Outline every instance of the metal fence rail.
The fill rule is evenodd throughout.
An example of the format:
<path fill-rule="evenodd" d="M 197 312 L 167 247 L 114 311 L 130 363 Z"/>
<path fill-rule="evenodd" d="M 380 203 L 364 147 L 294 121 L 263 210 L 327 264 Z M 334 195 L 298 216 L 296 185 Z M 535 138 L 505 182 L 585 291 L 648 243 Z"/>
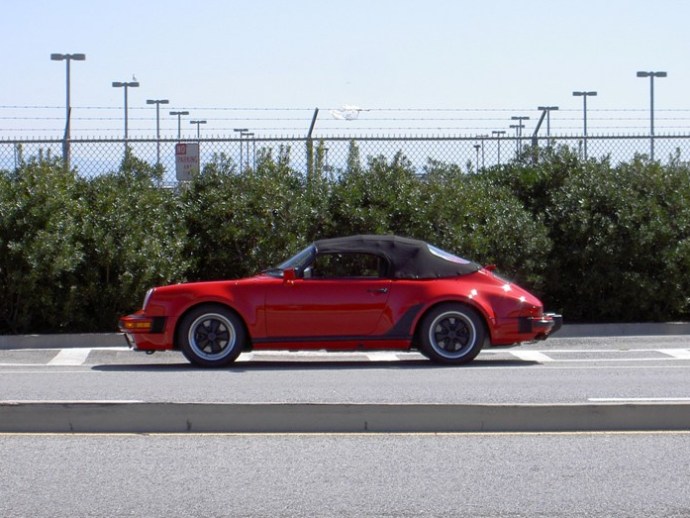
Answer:
<path fill-rule="evenodd" d="M 431 161 L 458 165 L 464 170 L 475 170 L 506 164 L 519 159 L 526 146 L 535 145 L 541 148 L 551 145 L 569 147 L 584 157 L 599 159 L 608 158 L 613 164 L 632 160 L 637 155 L 650 155 L 650 136 L 588 136 L 586 141 L 581 137 L 522 138 L 510 137 L 321 137 L 311 141 L 312 156 L 310 161 L 308 139 L 304 137 L 257 138 L 211 138 L 186 141 L 200 143 L 200 168 L 214 161 L 221 160 L 235 172 L 255 168 L 257 157 L 269 152 L 275 157 L 288 154 L 290 168 L 306 175 L 310 164 L 334 175 L 346 169 L 352 143 L 356 144 L 363 166 L 370 157 L 383 157 L 389 160 L 401 153 L 420 175 Z M 119 171 L 127 146 L 135 157 L 152 165 L 157 163 L 158 150 L 166 184 L 176 184 L 175 153 L 176 139 L 131 139 L 126 142 L 121 139 L 75 139 L 70 142 L 71 165 L 82 177 L 91 178 L 105 173 Z M 63 156 L 63 139 L 12 140 L 0 140 L 0 170 L 15 170 L 24 161 Z M 675 158 L 685 162 L 690 161 L 690 134 L 684 135 L 656 135 L 655 140 L 655 159 L 664 164 Z"/>

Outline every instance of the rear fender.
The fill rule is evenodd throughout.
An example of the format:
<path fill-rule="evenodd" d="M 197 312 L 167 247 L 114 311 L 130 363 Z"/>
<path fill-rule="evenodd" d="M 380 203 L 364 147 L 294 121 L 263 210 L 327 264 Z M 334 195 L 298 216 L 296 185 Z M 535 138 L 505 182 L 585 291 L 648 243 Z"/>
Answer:
<path fill-rule="evenodd" d="M 417 315 L 413 325 L 413 335 L 417 342 L 418 334 L 420 329 L 421 323 L 426 315 L 431 311 L 437 307 L 444 304 L 458 304 L 466 306 L 476 311 L 480 317 L 485 328 L 487 339 L 491 341 L 495 320 L 495 316 L 490 306 L 487 307 L 471 298 L 445 298 L 436 301 L 424 307 Z"/>

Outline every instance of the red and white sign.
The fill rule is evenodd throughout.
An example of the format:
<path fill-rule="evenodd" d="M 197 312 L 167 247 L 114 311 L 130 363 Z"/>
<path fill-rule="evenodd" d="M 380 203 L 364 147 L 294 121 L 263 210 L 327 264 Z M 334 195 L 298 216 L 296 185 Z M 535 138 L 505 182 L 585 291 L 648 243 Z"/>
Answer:
<path fill-rule="evenodd" d="M 178 181 L 190 181 L 194 173 L 198 174 L 200 170 L 200 164 L 199 143 L 177 143 L 175 146 L 176 168 L 176 177 Z"/>

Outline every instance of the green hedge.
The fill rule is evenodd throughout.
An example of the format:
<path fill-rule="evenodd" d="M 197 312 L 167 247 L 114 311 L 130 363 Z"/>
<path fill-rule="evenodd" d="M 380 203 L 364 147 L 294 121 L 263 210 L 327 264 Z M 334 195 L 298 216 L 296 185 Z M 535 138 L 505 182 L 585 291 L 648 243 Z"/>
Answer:
<path fill-rule="evenodd" d="M 361 233 L 393 233 L 423 239 L 480 262 L 497 264 L 500 271 L 538 294 L 550 309 L 561 311 L 569 322 L 686 320 L 690 302 L 690 167 L 675 157 L 665 167 L 642 157 L 613 167 L 608 161 L 583 161 L 567 148 L 541 150 L 538 156 L 527 153 L 524 161 L 480 171 L 464 171 L 456 165 L 429 161 L 422 176 L 404 155 L 367 157 L 364 164 L 353 141 L 346 167 L 335 176 L 313 167 L 309 179 L 289 168 L 289 148 L 259 151 L 256 169 L 237 174 L 235 165 L 221 154 L 182 189 L 160 188 L 161 171 L 129 155 L 119 170 L 87 180 L 64 170 L 60 161 L 40 158 L 23 164 L 17 170 L 0 173 L 0 333 L 113 331 L 119 315 L 137 308 L 148 287 L 175 282 L 242 277 L 276 264 L 316 238 Z"/>

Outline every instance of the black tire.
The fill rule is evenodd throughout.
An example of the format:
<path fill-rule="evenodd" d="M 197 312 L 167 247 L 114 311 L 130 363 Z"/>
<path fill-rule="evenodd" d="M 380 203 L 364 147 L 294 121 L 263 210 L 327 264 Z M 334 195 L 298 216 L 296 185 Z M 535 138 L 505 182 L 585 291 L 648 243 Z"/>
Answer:
<path fill-rule="evenodd" d="M 444 304 L 433 309 L 422 320 L 419 336 L 421 352 L 430 359 L 438 363 L 453 364 L 464 364 L 473 360 L 480 353 L 486 337 L 486 331 L 483 321 L 476 311 L 469 307 L 461 304 Z"/>
<path fill-rule="evenodd" d="M 246 342 L 247 334 L 240 318 L 230 310 L 221 306 L 213 305 L 205 305 L 194 309 L 185 316 L 180 323 L 178 338 L 178 343 L 185 357 L 193 364 L 204 367 L 223 367 L 233 362 L 242 351 Z"/>

